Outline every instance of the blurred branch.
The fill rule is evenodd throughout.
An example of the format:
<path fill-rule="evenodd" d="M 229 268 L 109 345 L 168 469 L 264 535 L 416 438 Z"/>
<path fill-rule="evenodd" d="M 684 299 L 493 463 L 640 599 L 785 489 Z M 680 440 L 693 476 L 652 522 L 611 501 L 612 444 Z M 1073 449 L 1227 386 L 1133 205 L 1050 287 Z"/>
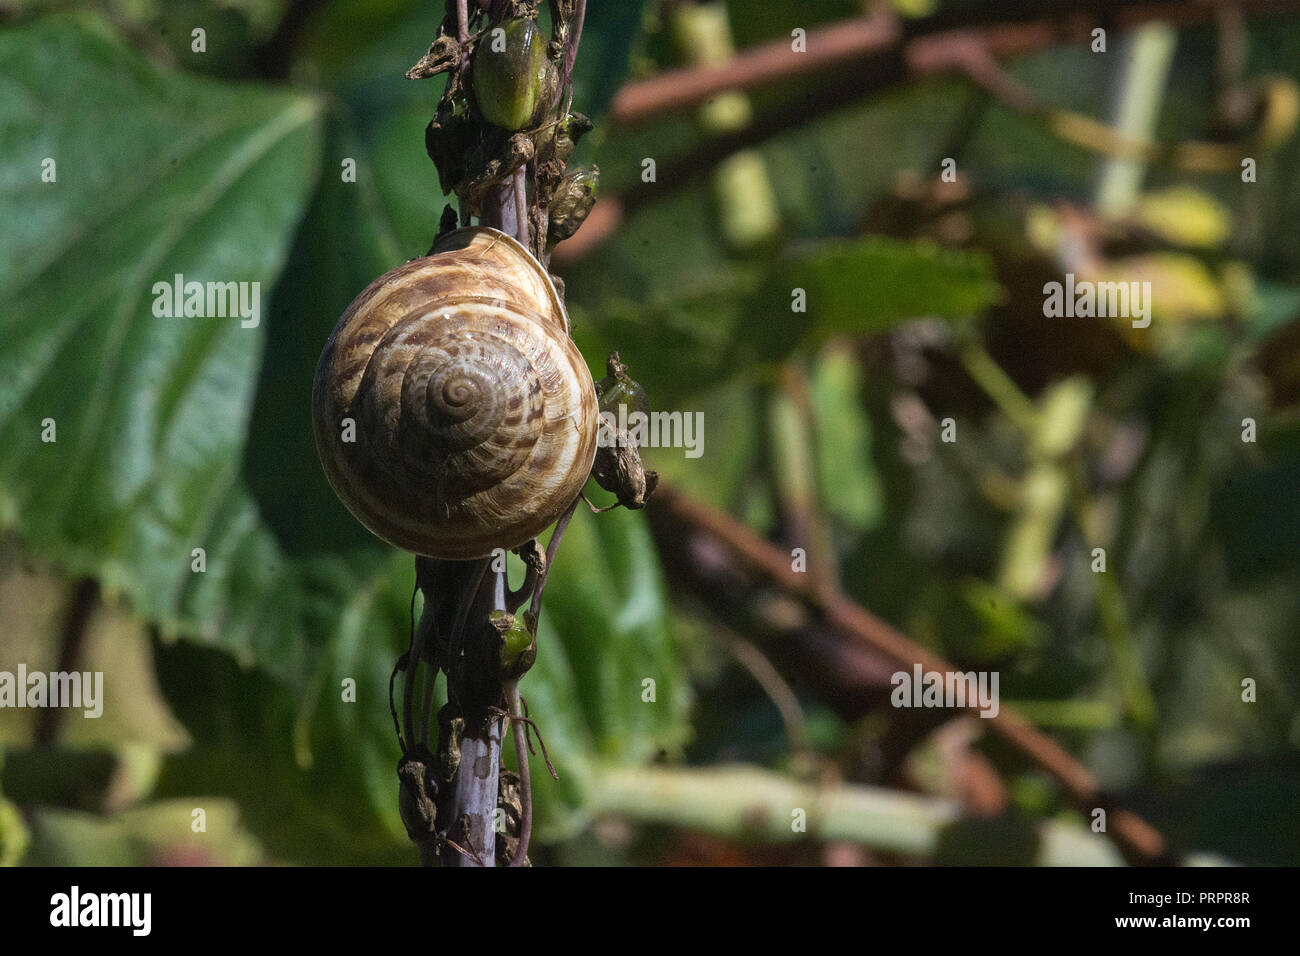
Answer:
<path fill-rule="evenodd" d="M 1040 414 L 1033 402 L 1027 397 L 988 352 L 981 342 L 973 340 L 962 348 L 959 356 L 962 366 L 998 407 L 1025 436 L 1032 436 L 1038 430 Z"/>
<path fill-rule="evenodd" d="M 714 509 L 662 482 L 649 506 L 651 510 L 670 513 L 674 519 L 710 535 L 742 567 L 774 582 L 786 591 L 803 599 L 836 631 L 869 646 L 895 664 L 909 669 L 919 663 L 927 671 L 952 672 L 959 669 L 922 647 L 839 592 L 793 570 L 788 554 L 728 515 Z M 1108 808 L 1108 832 L 1130 861 L 1149 863 L 1165 861 L 1167 850 L 1163 836 L 1136 814 L 1108 805 L 1093 774 L 1053 740 L 1009 708 L 1003 707 L 996 716 L 987 719 L 990 729 L 1049 773 L 1067 792 L 1081 811 L 1087 812 L 1098 807 Z"/>
<path fill-rule="evenodd" d="M 1041 568 L 1056 533 L 1062 509 L 1068 504 L 1090 551 L 1100 546 L 1091 533 L 1087 516 L 1087 486 L 1082 462 L 1069 457 L 1081 434 L 1091 401 L 1091 387 L 1082 380 L 1063 380 L 1046 390 L 1039 406 L 1026 396 L 978 341 L 971 341 L 963 347 L 959 357 L 965 369 L 1020 431 L 1026 441 L 1029 467 L 1021 482 L 1023 502 L 1008 538 L 999 575 L 999 585 L 1022 600 L 1036 598 Z M 1126 717 L 1148 732 L 1156 720 L 1156 703 L 1133 641 L 1123 594 L 1113 574 L 1100 572 L 1096 577 L 1096 595 L 1102 632 L 1113 657 Z"/>
<path fill-rule="evenodd" d="M 84 652 L 89 622 L 98 602 L 100 592 L 98 583 L 94 578 L 79 578 L 71 589 L 60 633 L 59 658 L 55 669 L 60 673 L 71 673 L 79 671 Z M 56 742 L 64 717 L 68 711 L 64 707 L 51 706 L 37 711 L 33 732 L 33 743 L 37 748 L 50 747 Z"/>
<path fill-rule="evenodd" d="M 851 64 L 869 55 L 896 47 L 903 36 L 897 17 L 887 11 L 809 31 L 807 38 L 807 53 L 795 53 L 788 37 L 747 49 L 726 64 L 691 67 L 672 70 L 624 86 L 616 94 L 610 109 L 610 123 L 620 126 L 638 125 L 701 103 L 725 91 L 746 90 Z"/>
<path fill-rule="evenodd" d="M 787 364 L 781 368 L 778 384 L 768 392 L 767 406 L 771 434 L 770 445 L 780 454 L 771 454 L 771 467 L 775 483 L 782 524 L 781 540 L 785 543 L 805 549 L 809 573 L 820 582 L 835 582 L 839 577 L 829 522 L 821 505 L 823 498 L 816 467 L 818 442 L 827 436 L 820 435 L 809 382 L 802 369 L 793 364 Z"/>
<path fill-rule="evenodd" d="M 604 768 L 594 773 L 589 790 L 588 808 L 593 815 L 608 815 L 693 829 L 743 842 L 784 843 L 806 840 L 857 842 L 878 850 L 916 858 L 932 858 L 946 847 L 961 845 L 945 838 L 959 826 L 992 826 L 996 823 L 965 819 L 954 801 L 859 785 L 820 785 L 798 781 L 764 770 L 741 765 L 703 769 L 645 768 Z M 1015 862 L 1049 866 L 1115 866 L 1124 861 L 1108 842 L 1084 828 L 1046 821 L 1034 827 L 1039 838 L 1036 857 Z M 806 812 L 806 833 L 794 830 L 797 810 Z"/>
<path fill-rule="evenodd" d="M 1118 579 L 1118 570 L 1108 566 L 1105 571 L 1094 574 L 1096 600 L 1101 628 L 1116 668 L 1125 715 L 1149 734 L 1155 729 L 1156 705 L 1133 635 L 1126 603 Z M 1075 462 L 1069 473 L 1069 496 L 1075 522 L 1090 554 L 1102 546 L 1093 530 L 1088 511 L 1087 480 L 1082 462 Z"/>
<path fill-rule="evenodd" d="M 1040 4 L 991 3 L 972 11 L 958 28 L 951 28 L 955 18 L 943 16 L 908 24 L 906 32 L 892 13 L 880 12 L 807 32 L 807 52 L 795 53 L 788 37 L 748 48 L 725 66 L 676 69 L 627 84 L 615 95 L 609 118 L 614 125 L 632 126 L 652 121 L 730 90 L 747 90 L 784 83 L 792 78 L 846 69 L 877 59 L 893 57 L 915 73 L 928 74 L 953 66 L 952 49 L 976 41 L 1001 60 L 1054 46 L 1087 40 L 1093 27 L 1128 29 L 1156 20 L 1180 27 L 1214 22 L 1218 4 L 1189 0 L 1116 0 L 1110 3 L 1058 2 L 1045 15 Z M 1300 10 L 1299 0 L 1241 0 L 1236 6 L 1246 16 L 1276 16 Z M 859 94 L 873 92 L 864 85 Z M 1026 22 L 1015 22 L 1023 17 L 1033 17 Z"/>

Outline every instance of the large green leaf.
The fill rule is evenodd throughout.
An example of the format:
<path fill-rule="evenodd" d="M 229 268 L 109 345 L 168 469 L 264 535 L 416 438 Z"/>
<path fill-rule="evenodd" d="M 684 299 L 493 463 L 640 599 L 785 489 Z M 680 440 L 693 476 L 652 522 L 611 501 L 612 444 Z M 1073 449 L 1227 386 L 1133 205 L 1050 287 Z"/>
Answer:
<path fill-rule="evenodd" d="M 88 18 L 51 18 L 1 35 L 0 147 L 11 162 L 0 188 L 0 213 L 9 235 L 0 257 L 0 439 L 7 451 L 0 464 L 0 504 L 30 548 L 125 593 L 139 612 L 287 673 L 297 669 L 300 653 L 289 573 L 238 478 L 246 423 L 268 318 L 264 307 L 316 173 L 319 125 L 317 103 L 301 96 L 223 85 L 158 71 Z M 262 314 L 256 326 L 237 317 L 158 317 L 153 287 L 179 274 L 187 281 L 257 283 Z M 191 571 L 193 548 L 206 549 L 206 572 Z M 44 420 L 53 419 L 57 441 L 41 441 Z M 41 181 L 45 158 L 55 161 L 55 182 Z"/>

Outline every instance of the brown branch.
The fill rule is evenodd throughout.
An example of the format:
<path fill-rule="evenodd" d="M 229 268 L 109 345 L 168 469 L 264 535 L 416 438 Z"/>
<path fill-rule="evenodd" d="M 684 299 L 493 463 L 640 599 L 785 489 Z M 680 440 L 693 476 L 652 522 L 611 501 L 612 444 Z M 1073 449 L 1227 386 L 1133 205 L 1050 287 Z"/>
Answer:
<path fill-rule="evenodd" d="M 750 89 L 851 64 L 868 56 L 897 46 L 903 34 L 897 18 L 885 12 L 810 31 L 807 36 L 807 52 L 795 53 L 789 37 L 749 48 L 725 65 L 675 69 L 621 87 L 611 104 L 610 121 L 615 125 L 634 126 L 700 103 L 725 91 Z"/>
<path fill-rule="evenodd" d="M 958 668 L 913 641 L 839 592 L 793 570 L 787 553 L 765 540 L 737 520 L 661 483 L 648 507 L 669 512 L 674 518 L 705 532 L 726 548 L 741 567 L 772 581 L 791 594 L 800 597 L 836 631 L 866 645 L 897 665 L 909 668 L 918 663 L 926 671 L 951 672 Z M 1085 812 L 1097 807 L 1108 807 L 1108 833 L 1131 862 L 1142 863 L 1165 862 L 1167 851 L 1163 836 L 1135 813 L 1108 805 L 1093 774 L 1051 738 L 1039 731 L 1014 711 L 1004 706 L 988 722 L 992 730 L 1052 776 L 1067 791 L 1079 809 Z"/>

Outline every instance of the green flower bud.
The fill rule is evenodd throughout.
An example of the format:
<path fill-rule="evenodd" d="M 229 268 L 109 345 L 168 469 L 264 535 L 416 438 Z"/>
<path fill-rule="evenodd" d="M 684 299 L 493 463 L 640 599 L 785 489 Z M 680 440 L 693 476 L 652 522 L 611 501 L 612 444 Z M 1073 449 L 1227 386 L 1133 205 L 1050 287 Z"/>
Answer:
<path fill-rule="evenodd" d="M 521 130 L 535 120 L 535 114 L 548 108 L 555 91 L 554 66 L 547 56 L 547 40 L 536 19 L 520 18 L 490 29 L 479 41 L 473 54 L 472 75 L 475 98 L 480 112 L 490 122 L 512 132 Z"/>

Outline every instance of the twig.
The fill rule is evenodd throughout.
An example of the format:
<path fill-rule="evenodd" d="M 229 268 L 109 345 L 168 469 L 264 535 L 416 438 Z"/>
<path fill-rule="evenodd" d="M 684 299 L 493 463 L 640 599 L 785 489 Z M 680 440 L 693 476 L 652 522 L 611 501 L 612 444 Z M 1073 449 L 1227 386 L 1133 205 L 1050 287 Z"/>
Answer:
<path fill-rule="evenodd" d="M 413 638 L 408 652 L 405 672 L 403 702 L 403 725 L 408 746 L 413 747 L 427 738 L 427 722 L 424 717 L 425 709 L 422 704 L 419 709 L 424 726 L 417 730 L 414 718 L 417 708 L 415 694 L 418 670 L 425 659 L 427 646 L 437 647 L 436 596 L 429 582 L 424 581 L 424 603 L 419 620 L 414 629 Z M 427 577 L 431 578 L 427 564 L 422 569 L 422 562 L 429 560 L 417 557 L 417 590 L 422 590 L 421 581 Z M 425 667 L 432 667 L 436 676 L 437 662 L 429 662 Z M 414 606 L 414 594 L 412 600 L 412 615 Z"/>
<path fill-rule="evenodd" d="M 456 12 L 457 40 L 462 46 L 468 42 L 469 34 L 468 0 L 456 0 Z M 462 70 L 465 68 L 466 58 L 462 57 Z"/>
<path fill-rule="evenodd" d="M 531 838 L 533 815 L 529 761 L 529 750 L 526 737 L 527 732 L 526 727 L 516 716 L 521 714 L 521 703 L 517 681 L 511 681 L 506 688 L 507 698 L 511 711 L 511 729 L 515 747 L 521 806 L 521 822 L 517 848 L 508 865 L 512 867 L 522 867 L 526 859 Z"/>
<path fill-rule="evenodd" d="M 523 709 L 522 716 L 515 714 L 512 718 L 524 724 L 531 734 L 536 736 L 538 745 L 549 773 L 554 780 L 558 781 L 561 778 L 553 765 L 540 730 L 535 721 L 530 718 L 527 701 L 521 694 L 520 699 Z M 531 737 L 528 737 L 528 752 L 534 756 L 537 752 L 532 748 Z"/>
<path fill-rule="evenodd" d="M 526 187 L 526 174 L 524 166 L 520 166 L 513 174 L 511 185 L 514 207 L 515 229 L 515 238 L 527 248 L 531 244 Z"/>
<path fill-rule="evenodd" d="M 758 647 L 728 630 L 719 630 L 721 639 L 736 660 L 761 688 L 777 709 L 782 721 L 791 753 L 809 750 L 803 711 L 796 694 Z"/>
<path fill-rule="evenodd" d="M 571 78 L 581 37 L 585 16 L 586 0 L 578 0 L 570 26 L 570 31 L 566 43 L 564 72 L 561 87 L 564 92 L 565 103 L 564 114 L 568 113 L 572 104 L 572 87 Z"/>
<path fill-rule="evenodd" d="M 580 495 L 566 510 L 558 519 L 547 546 L 545 562 L 534 586 L 529 610 L 535 621 L 539 619 L 543 592 L 556 554 L 565 531 L 575 511 Z"/>

